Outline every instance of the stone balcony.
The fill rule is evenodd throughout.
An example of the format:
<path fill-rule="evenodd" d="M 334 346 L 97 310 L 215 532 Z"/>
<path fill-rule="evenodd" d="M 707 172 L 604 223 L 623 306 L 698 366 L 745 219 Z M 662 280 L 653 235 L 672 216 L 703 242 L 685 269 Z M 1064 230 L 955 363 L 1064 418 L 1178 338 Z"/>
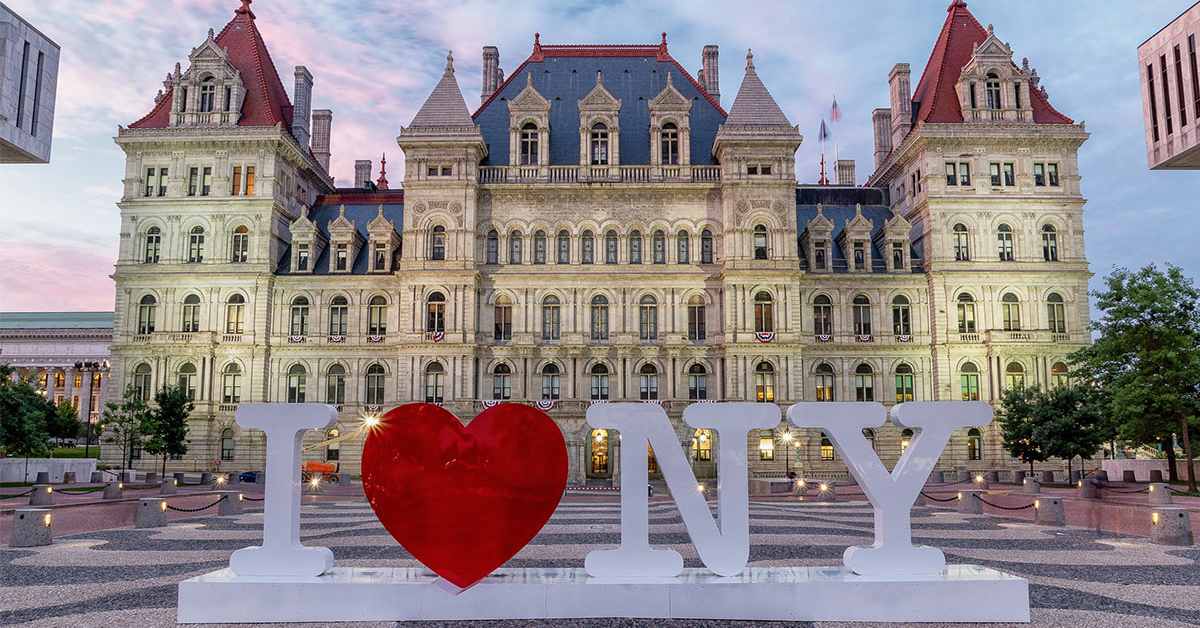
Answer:
<path fill-rule="evenodd" d="M 562 184 L 595 183 L 640 184 L 653 183 L 693 183 L 708 184 L 721 182 L 721 166 L 659 166 L 641 165 L 619 166 L 569 166 L 480 166 L 478 182 L 482 184 Z"/>

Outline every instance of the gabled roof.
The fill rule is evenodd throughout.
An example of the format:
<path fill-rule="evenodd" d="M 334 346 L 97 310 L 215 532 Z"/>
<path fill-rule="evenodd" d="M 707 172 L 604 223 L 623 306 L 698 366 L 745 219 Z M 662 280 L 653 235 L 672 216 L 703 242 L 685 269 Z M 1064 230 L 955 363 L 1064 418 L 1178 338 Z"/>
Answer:
<path fill-rule="evenodd" d="M 252 0 L 242 0 L 241 6 L 236 10 L 233 18 L 215 39 L 216 44 L 226 50 L 231 64 L 238 70 L 247 89 L 238 126 L 273 126 L 282 123 L 285 129 L 290 129 L 293 115 L 293 107 L 277 72 L 262 36 L 255 24 L 255 16 L 249 7 Z M 169 126 L 172 89 L 168 91 L 148 115 L 130 125 L 130 128 L 165 128 Z"/>
<path fill-rule="evenodd" d="M 474 122 L 469 113 L 463 96 L 455 78 L 452 52 L 447 57 L 447 63 L 442 77 L 410 123 L 409 128 L 464 127 L 474 126 Z"/>
<path fill-rule="evenodd" d="M 792 127 L 791 123 L 756 73 L 752 52 L 748 51 L 746 57 L 746 68 L 744 77 L 725 123 L 729 127 L 744 126 L 771 126 Z"/>

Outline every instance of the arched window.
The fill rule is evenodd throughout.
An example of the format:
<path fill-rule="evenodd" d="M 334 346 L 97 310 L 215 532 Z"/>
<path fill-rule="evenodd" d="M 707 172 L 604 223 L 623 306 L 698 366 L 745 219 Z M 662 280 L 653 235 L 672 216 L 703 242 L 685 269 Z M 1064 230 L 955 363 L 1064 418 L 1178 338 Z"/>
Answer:
<path fill-rule="evenodd" d="M 178 386 L 185 394 L 189 400 L 195 400 L 197 370 L 194 364 L 190 363 L 185 363 L 179 367 L 177 378 Z"/>
<path fill-rule="evenodd" d="M 1052 293 L 1047 296 L 1047 305 L 1048 323 L 1050 331 L 1054 333 L 1064 334 L 1067 333 L 1067 329 L 1065 311 L 1065 304 L 1062 296 L 1057 293 Z"/>
<path fill-rule="evenodd" d="M 200 299 L 198 295 L 194 294 L 190 294 L 183 299 L 181 330 L 186 333 L 193 333 L 199 331 L 200 306 Z"/>
<path fill-rule="evenodd" d="M 892 305 L 892 312 L 893 334 L 897 336 L 912 336 L 910 300 L 905 296 L 899 295 L 893 298 Z"/>
<path fill-rule="evenodd" d="M 773 316 L 774 309 L 773 304 L 773 299 L 769 293 L 763 291 L 757 293 L 754 298 L 754 314 L 755 332 L 760 333 L 769 333 L 774 331 Z"/>
<path fill-rule="evenodd" d="M 437 362 L 432 362 L 425 368 L 425 403 L 442 403 L 444 400 L 444 392 L 445 370 L 441 363 Z"/>
<path fill-rule="evenodd" d="M 601 122 L 597 122 L 592 126 L 590 136 L 590 160 L 591 165 L 609 165 L 609 132 L 607 126 Z"/>
<path fill-rule="evenodd" d="M 1068 366 L 1062 362 L 1056 362 L 1051 368 L 1051 386 L 1057 388 L 1070 385 Z"/>
<path fill-rule="evenodd" d="M 499 263 L 498 253 L 499 245 L 498 232 L 493 229 L 487 233 L 485 245 L 485 254 L 486 264 L 494 265 Z"/>
<path fill-rule="evenodd" d="M 768 232 L 765 225 L 760 224 L 753 227 L 753 255 L 755 260 L 764 260 L 768 259 Z"/>
<path fill-rule="evenodd" d="M 967 433 L 967 458 L 971 461 L 978 461 L 982 460 L 982 436 L 981 431 L 975 428 L 970 428 Z"/>
<path fill-rule="evenodd" d="M 583 232 L 581 239 L 581 263 L 586 264 L 593 264 L 595 255 L 595 239 L 590 229 Z"/>
<path fill-rule="evenodd" d="M 821 435 L 819 450 L 819 456 L 821 461 L 833 461 L 835 458 L 835 449 L 831 441 L 823 431 Z"/>
<path fill-rule="evenodd" d="M 383 405 L 385 394 L 385 371 L 382 365 L 376 363 L 369 366 L 366 371 L 366 391 L 365 402 L 369 405 Z"/>
<path fill-rule="evenodd" d="M 1012 228 L 1006 224 L 1001 224 L 997 229 L 997 237 L 998 255 L 1000 261 L 1014 261 L 1014 249 Z"/>
<path fill-rule="evenodd" d="M 754 374 L 755 392 L 755 402 L 775 402 L 774 386 L 775 382 L 775 371 L 772 365 L 768 362 L 763 361 L 757 364 Z"/>
<path fill-rule="evenodd" d="M 245 317 L 245 297 L 239 293 L 234 293 L 228 298 L 226 308 L 226 317 L 225 334 L 240 334 L 244 333 Z"/>
<path fill-rule="evenodd" d="M 960 334 L 971 333 L 977 333 L 975 303 L 973 298 L 970 294 L 962 293 L 957 296 L 957 307 L 958 331 Z"/>
<path fill-rule="evenodd" d="M 967 227 L 960 223 L 954 225 L 953 230 L 953 239 L 955 260 L 960 261 L 968 261 L 971 259 L 969 242 L 969 235 Z"/>
<path fill-rule="evenodd" d="M 546 264 L 547 258 L 547 241 L 546 232 L 539 230 L 534 233 L 534 255 L 533 264 Z"/>
<path fill-rule="evenodd" d="M 241 367 L 235 363 L 229 363 L 224 369 L 222 373 L 222 404 L 236 404 L 240 402 Z"/>
<path fill-rule="evenodd" d="M 865 428 L 861 431 L 864 437 L 868 442 L 872 450 L 876 450 L 876 438 L 874 430 L 870 428 Z"/>
<path fill-rule="evenodd" d="M 914 401 L 914 372 L 912 367 L 907 364 L 901 364 L 896 367 L 895 374 L 895 401 L 899 403 Z"/>
<path fill-rule="evenodd" d="M 690 236 L 686 231 L 680 230 L 677 235 L 677 262 L 680 264 L 690 264 Z"/>
<path fill-rule="evenodd" d="M 666 240 L 664 232 L 658 230 L 653 233 L 652 240 L 652 262 L 655 264 L 665 264 L 667 255 L 666 252 Z"/>
<path fill-rule="evenodd" d="M 606 365 L 602 363 L 597 363 L 591 369 L 590 399 L 595 400 L 609 400 L 609 371 Z"/>
<path fill-rule="evenodd" d="M 814 300 L 813 312 L 814 328 L 814 334 L 818 336 L 823 336 L 827 337 L 832 336 L 833 324 L 833 309 L 831 299 L 825 295 L 818 295 Z"/>
<path fill-rule="evenodd" d="M 1023 366 L 1017 362 L 1010 362 L 1006 368 L 1005 373 L 1005 377 L 1006 389 L 1013 390 L 1025 387 L 1025 371 Z"/>
<path fill-rule="evenodd" d="M 188 263 L 201 263 L 204 257 L 205 239 L 204 227 L 196 226 L 191 229 L 189 236 L 188 255 Z"/>
<path fill-rule="evenodd" d="M 691 442 L 692 456 L 693 461 L 712 462 L 713 431 L 709 429 L 701 428 L 694 430 Z"/>
<path fill-rule="evenodd" d="M 288 403 L 306 403 L 306 387 L 307 373 L 305 367 L 299 364 L 295 364 L 289 369 L 287 377 L 287 399 Z"/>
<path fill-rule="evenodd" d="M 609 338 L 609 303 L 606 297 L 602 295 L 595 295 L 591 301 L 591 309 L 590 313 L 591 323 L 591 339 L 594 341 L 607 341 Z"/>
<path fill-rule="evenodd" d="M 854 377 L 856 401 L 865 402 L 874 401 L 873 378 L 873 370 L 868 364 L 860 364 L 855 371 Z"/>
<path fill-rule="evenodd" d="M 520 232 L 514 230 L 509 237 L 509 264 L 521 264 L 522 260 L 523 240 Z"/>
<path fill-rule="evenodd" d="M 905 429 L 901 432 L 900 445 L 900 450 L 902 455 L 905 453 L 914 435 L 914 431 L 911 429 Z"/>
<path fill-rule="evenodd" d="M 387 332 L 387 303 L 386 298 L 380 295 L 376 295 L 370 299 L 368 306 L 368 336 L 384 336 Z"/>
<path fill-rule="evenodd" d="M 960 383 L 961 399 L 964 401 L 978 401 L 980 398 L 980 377 L 978 367 L 972 362 L 968 362 L 963 364 L 960 370 Z"/>
<path fill-rule="evenodd" d="M 658 373 L 657 369 L 653 364 L 647 363 L 640 368 L 639 375 L 640 400 L 654 400 L 658 399 Z"/>
<path fill-rule="evenodd" d="M 492 399 L 497 400 L 507 400 L 511 399 L 512 392 L 511 379 L 511 368 L 506 364 L 502 363 L 495 366 L 493 370 L 493 386 Z"/>
<path fill-rule="evenodd" d="M 619 240 L 616 232 L 610 229 L 605 235 L 604 241 L 605 251 L 605 264 L 617 264 L 618 260 Z"/>
<path fill-rule="evenodd" d="M 703 297 L 697 294 L 690 297 L 687 304 L 688 326 L 688 339 L 693 342 L 703 342 L 706 338 L 706 309 Z"/>
<path fill-rule="evenodd" d="M 145 295 L 140 300 L 138 309 L 137 328 L 137 333 L 142 335 L 154 333 L 155 329 L 157 302 L 156 298 L 151 295 Z"/>
<path fill-rule="evenodd" d="M 698 400 L 707 399 L 707 372 L 704 366 L 699 363 L 694 363 L 688 370 L 688 389 L 689 399 L 694 400 Z"/>
<path fill-rule="evenodd" d="M 677 126 L 672 122 L 668 122 L 662 126 L 660 134 L 660 151 L 661 163 L 664 165 L 677 165 L 680 163 L 679 132 Z"/>
<path fill-rule="evenodd" d="M 1001 109 L 1001 92 L 1000 81 L 998 77 L 995 73 L 988 73 L 986 77 L 986 97 L 988 108 L 993 110 L 997 110 Z"/>
<path fill-rule="evenodd" d="M 1012 293 L 1006 293 L 1001 298 L 1003 327 L 1005 331 L 1017 331 L 1021 330 L 1021 318 L 1020 303 L 1018 297 Z"/>
<path fill-rule="evenodd" d="M 512 305 L 508 297 L 502 295 L 496 299 L 493 313 L 494 317 L 494 338 L 496 342 L 509 342 L 512 338 Z"/>
<path fill-rule="evenodd" d="M 548 363 L 543 368 L 541 373 L 542 377 L 542 387 L 541 398 L 544 400 L 556 400 L 560 399 L 560 392 L 561 376 L 559 367 L 553 363 Z"/>
<path fill-rule="evenodd" d="M 430 247 L 430 259 L 438 261 L 446 259 L 446 229 L 441 224 L 433 227 L 431 234 Z"/>
<path fill-rule="evenodd" d="M 345 336 L 347 332 L 348 322 L 348 302 L 346 298 L 342 296 L 337 296 L 332 299 L 329 310 L 329 336 Z"/>
<path fill-rule="evenodd" d="M 536 125 L 532 122 L 527 122 L 522 128 L 520 134 L 520 144 L 519 153 L 520 165 L 526 166 L 539 164 L 539 131 Z"/>
<path fill-rule="evenodd" d="M 235 440 L 232 428 L 226 428 L 221 431 L 220 448 L 220 457 L 222 461 L 231 461 L 235 459 Z"/>
<path fill-rule="evenodd" d="M 570 234 L 565 230 L 561 230 L 557 236 L 557 264 L 570 264 Z"/>
<path fill-rule="evenodd" d="M 160 262 L 161 239 L 161 230 L 157 227 L 151 227 L 146 231 L 144 243 L 144 253 L 143 262 L 149 264 L 156 264 Z"/>
<path fill-rule="evenodd" d="M 1057 234 L 1055 227 L 1051 225 L 1047 224 L 1042 227 L 1042 233 L 1043 255 L 1045 261 L 1059 261 Z"/>
<path fill-rule="evenodd" d="M 309 316 L 309 302 L 306 297 L 300 296 L 292 300 L 290 315 L 290 336 L 300 336 L 307 336 Z"/>
<path fill-rule="evenodd" d="M 334 428 L 327 431 L 325 435 L 327 441 L 329 441 L 325 448 L 325 462 L 337 462 L 340 458 L 340 429 Z"/>
<path fill-rule="evenodd" d="M 603 476 L 609 474 L 609 452 L 608 431 L 604 429 L 593 429 L 590 434 L 591 438 L 591 476 Z"/>
<path fill-rule="evenodd" d="M 542 339 L 545 341 L 558 341 L 561 337 L 561 309 L 559 299 L 553 295 L 548 295 L 543 299 L 542 306 Z"/>
<path fill-rule="evenodd" d="M 859 295 L 854 298 L 852 303 L 854 332 L 856 336 L 866 336 L 868 337 L 872 335 L 872 319 L 871 304 L 869 298 L 864 295 Z"/>
<path fill-rule="evenodd" d="M 714 249 L 713 236 L 711 231 L 707 229 L 704 229 L 701 234 L 701 264 L 712 264 L 714 261 Z"/>
<path fill-rule="evenodd" d="M 639 302 L 639 339 L 644 342 L 657 340 L 657 301 L 652 295 L 643 295 Z"/>
<path fill-rule="evenodd" d="M 249 238 L 249 229 L 244 226 L 238 226 L 233 232 L 231 242 L 231 263 L 244 263 L 248 261 Z"/>
<path fill-rule="evenodd" d="M 643 239 L 640 231 L 635 230 L 630 233 L 629 240 L 629 264 L 642 264 L 642 259 Z"/>
<path fill-rule="evenodd" d="M 327 369 L 326 390 L 326 403 L 331 405 L 340 406 L 345 403 L 346 377 L 346 371 L 343 365 L 337 364 L 333 364 Z"/>
<path fill-rule="evenodd" d="M 199 91 L 199 111 L 203 113 L 208 113 L 214 111 L 215 93 L 215 80 L 211 77 L 207 77 L 201 83 Z"/>
<path fill-rule="evenodd" d="M 427 297 L 426 312 L 426 333 L 444 333 L 446 328 L 445 325 L 445 318 L 446 300 L 444 295 L 440 292 L 434 292 Z"/>

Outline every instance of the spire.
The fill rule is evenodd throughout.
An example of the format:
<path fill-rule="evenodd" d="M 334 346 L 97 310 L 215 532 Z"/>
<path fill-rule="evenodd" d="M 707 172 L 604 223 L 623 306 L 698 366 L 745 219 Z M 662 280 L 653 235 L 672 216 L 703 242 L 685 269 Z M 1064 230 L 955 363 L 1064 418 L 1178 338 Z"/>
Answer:
<path fill-rule="evenodd" d="M 454 72 L 453 61 L 453 57 L 452 50 L 448 50 L 446 67 L 444 72 L 452 75 Z"/>
<path fill-rule="evenodd" d="M 753 52 L 748 50 L 746 58 L 746 73 L 732 105 L 724 126 L 732 127 L 741 126 L 767 126 L 792 127 L 790 122 L 768 90 L 757 75 L 753 59 Z"/>
<path fill-rule="evenodd" d="M 448 52 L 444 73 L 428 98 L 413 118 L 410 127 L 467 127 L 475 125 L 468 112 L 465 101 L 455 78 L 452 52 Z"/>
<path fill-rule="evenodd" d="M 252 3 L 252 0 L 241 0 L 241 6 L 235 10 L 235 14 L 240 15 L 248 15 L 250 19 L 255 19 L 255 16 L 253 12 L 250 8 L 250 4 Z"/>
<path fill-rule="evenodd" d="M 669 56 L 667 45 L 667 34 L 665 31 L 661 33 L 661 41 L 658 47 L 657 54 L 657 58 L 660 60 L 664 60 L 670 57 Z"/>
<path fill-rule="evenodd" d="M 386 177 L 386 153 L 384 153 L 381 160 L 381 170 L 380 175 L 376 183 L 377 188 L 380 190 L 389 190 L 389 183 Z"/>
<path fill-rule="evenodd" d="M 754 66 L 752 49 L 748 49 L 746 56 L 746 65 L 745 69 L 747 73 L 755 70 L 755 66 Z"/>

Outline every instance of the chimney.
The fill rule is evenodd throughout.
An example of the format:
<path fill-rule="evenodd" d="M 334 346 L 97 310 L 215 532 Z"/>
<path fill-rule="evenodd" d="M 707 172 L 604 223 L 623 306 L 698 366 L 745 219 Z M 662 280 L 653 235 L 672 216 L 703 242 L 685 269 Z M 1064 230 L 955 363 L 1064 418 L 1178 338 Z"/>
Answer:
<path fill-rule="evenodd" d="M 719 53 L 719 47 L 716 45 L 705 45 L 702 50 L 702 83 L 708 92 L 718 101 L 720 100 L 719 77 L 719 67 L 718 63 Z"/>
<path fill-rule="evenodd" d="M 497 46 L 484 46 L 482 54 L 482 79 L 481 102 L 485 101 L 495 92 L 499 85 L 499 54 Z"/>
<path fill-rule="evenodd" d="M 900 63 L 894 66 L 889 75 L 889 80 L 891 104 L 891 146 L 899 146 L 907 135 L 912 125 L 911 97 L 910 86 L 910 64 Z"/>
<path fill-rule="evenodd" d="M 372 178 L 372 160 L 355 160 L 355 178 L 354 187 L 360 189 L 367 189 L 369 184 L 373 183 Z"/>
<path fill-rule="evenodd" d="M 855 161 L 850 159 L 839 159 L 836 163 L 836 169 L 837 185 L 851 187 L 856 186 L 855 165 Z"/>
<path fill-rule="evenodd" d="M 891 109 L 881 108 L 873 110 L 872 117 L 874 136 L 875 157 L 874 159 L 876 172 L 892 152 Z"/>
<path fill-rule="evenodd" d="M 331 125 L 333 111 L 326 109 L 312 111 L 312 153 L 325 171 L 329 172 Z"/>
<path fill-rule="evenodd" d="M 293 97 L 293 107 L 292 134 L 301 146 L 308 147 L 310 143 L 310 118 L 313 77 L 309 71 L 303 66 L 295 66 L 295 87 Z"/>

